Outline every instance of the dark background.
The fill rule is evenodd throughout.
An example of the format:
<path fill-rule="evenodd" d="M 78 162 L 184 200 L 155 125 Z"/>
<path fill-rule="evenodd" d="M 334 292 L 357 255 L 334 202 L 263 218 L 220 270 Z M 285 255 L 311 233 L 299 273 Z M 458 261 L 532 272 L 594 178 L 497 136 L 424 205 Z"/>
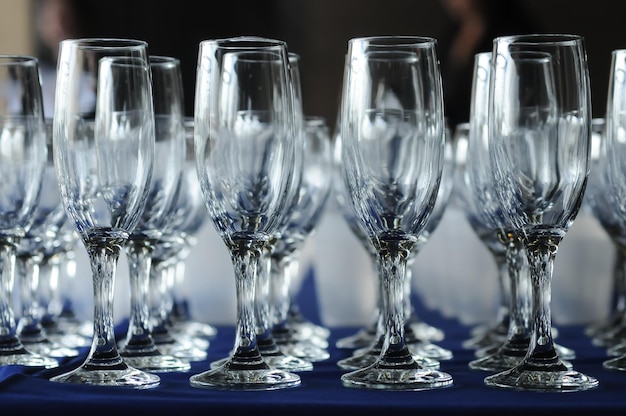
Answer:
<path fill-rule="evenodd" d="M 368 35 L 408 34 L 430 36 L 443 40 L 447 38 L 454 24 L 439 0 L 221 0 L 217 1 L 127 0 L 78 0 L 73 3 L 76 7 L 81 36 L 131 37 L 146 40 L 149 44 L 151 54 L 176 56 L 181 60 L 186 100 L 186 112 L 192 116 L 196 62 L 199 42 L 204 39 L 244 35 L 258 35 L 286 40 L 291 50 L 300 54 L 304 108 L 306 114 L 326 116 L 330 125 L 334 126 L 341 87 L 343 60 L 349 38 Z M 593 113 L 595 118 L 603 116 L 606 99 L 611 50 L 626 47 L 625 2 L 610 0 L 522 0 L 521 3 L 542 32 L 576 33 L 585 36 L 592 87 Z M 446 100 L 446 105 L 464 108 L 469 105 L 467 97 Z M 470 89 L 468 82 L 459 80 L 461 88 Z M 507 28 L 506 19 L 513 16 L 503 16 L 500 23 Z M 40 54 L 45 60 L 47 51 L 40 49 Z M 459 115 L 455 121 L 460 122 L 464 115 Z M 449 86 L 444 77 L 444 90 Z M 503 5 L 510 0 L 498 0 Z"/>

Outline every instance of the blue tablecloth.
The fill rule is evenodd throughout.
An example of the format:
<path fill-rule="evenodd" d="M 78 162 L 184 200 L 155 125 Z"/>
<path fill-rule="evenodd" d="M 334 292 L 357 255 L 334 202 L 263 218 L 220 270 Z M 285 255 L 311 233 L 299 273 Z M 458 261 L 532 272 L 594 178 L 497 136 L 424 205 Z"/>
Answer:
<path fill-rule="evenodd" d="M 626 411 L 626 373 L 606 371 L 602 367 L 602 362 L 607 359 L 605 350 L 593 345 L 580 326 L 559 327 L 559 344 L 576 350 L 577 358 L 571 362 L 576 369 L 596 377 L 600 383 L 599 387 L 591 391 L 568 393 L 548 393 L 505 391 L 484 387 L 483 380 L 488 373 L 470 370 L 467 363 L 474 358 L 473 351 L 462 349 L 461 342 L 469 337 L 469 329 L 432 311 L 417 309 L 420 316 L 427 322 L 444 329 L 447 338 L 437 344 L 454 352 L 454 359 L 441 362 L 441 369 L 454 377 L 454 386 L 445 389 L 415 392 L 362 390 L 343 387 L 339 378 L 343 372 L 335 362 L 350 355 L 350 351 L 334 348 L 334 342 L 339 338 L 354 333 L 358 328 L 331 328 L 330 360 L 315 363 L 313 372 L 300 372 L 302 383 L 301 387 L 272 391 L 240 392 L 199 389 L 191 387 L 188 380 L 191 375 L 207 370 L 211 361 L 227 356 L 234 344 L 234 327 L 218 327 L 219 333 L 209 346 L 207 360 L 193 363 L 190 371 L 185 373 L 160 373 L 161 383 L 157 388 L 147 390 L 69 385 L 50 382 L 48 377 L 75 368 L 83 361 L 87 352 L 78 357 L 64 361 L 59 369 L 49 370 L 32 369 L 14 366 L 0 368 L 0 415 L 16 414 L 25 415 L 42 413 L 99 415 L 127 414 L 138 412 L 152 416 L 178 414 L 188 416 L 197 414 L 210 415 L 226 414 L 235 415 L 250 412 L 254 415 L 295 413 L 299 416 L 324 414 L 323 413 L 378 416 L 407 411 L 421 415 L 437 414 L 442 415 L 470 414 L 493 415 L 534 415 L 582 414 L 623 415 Z M 316 313 L 314 292 L 309 278 L 301 298 L 304 314 L 314 320 L 320 320 Z M 124 334 L 124 326 L 120 323 L 119 332 Z"/>

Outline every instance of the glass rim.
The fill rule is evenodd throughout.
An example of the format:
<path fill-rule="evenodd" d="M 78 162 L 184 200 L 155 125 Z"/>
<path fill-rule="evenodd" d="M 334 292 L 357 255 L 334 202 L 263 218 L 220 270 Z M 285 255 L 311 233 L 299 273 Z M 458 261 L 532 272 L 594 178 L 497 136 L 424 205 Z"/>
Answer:
<path fill-rule="evenodd" d="M 0 66 L 7 66 L 21 64 L 25 64 L 38 65 L 39 61 L 38 58 L 30 55 L 8 54 L 0 54 Z"/>
<path fill-rule="evenodd" d="M 102 38 L 82 38 L 66 39 L 61 41 L 59 45 L 73 45 L 80 48 L 96 50 L 104 50 L 122 48 L 120 47 L 129 48 L 133 48 L 140 49 L 147 48 L 148 44 L 147 41 L 129 38 L 110 38 L 104 37 Z"/>
<path fill-rule="evenodd" d="M 151 65 L 157 64 L 155 65 L 172 66 L 176 66 L 180 65 L 180 59 L 176 58 L 176 57 L 160 55 L 149 55 L 148 59 L 148 63 Z"/>
<path fill-rule="evenodd" d="M 240 36 L 224 38 L 202 40 L 200 43 L 200 47 L 211 45 L 219 46 L 220 48 L 228 50 L 245 50 L 266 49 L 287 49 L 287 43 L 282 40 L 267 37 L 257 36 L 246 36 Z"/>
<path fill-rule="evenodd" d="M 583 36 L 578 34 L 558 33 L 532 33 L 530 34 L 522 34 L 498 36 L 499 37 L 494 38 L 493 43 L 495 44 L 503 42 L 519 45 L 519 44 L 528 45 L 556 44 L 567 45 L 569 44 L 574 45 L 583 41 Z"/>
<path fill-rule="evenodd" d="M 420 47 L 434 45 L 437 43 L 436 37 L 416 35 L 376 35 L 374 36 L 356 37 L 351 39 L 348 41 L 349 45 L 366 44 L 369 46 L 381 47 L 382 48 L 389 47 L 389 48 L 401 46 L 403 47 L 412 46 Z"/>

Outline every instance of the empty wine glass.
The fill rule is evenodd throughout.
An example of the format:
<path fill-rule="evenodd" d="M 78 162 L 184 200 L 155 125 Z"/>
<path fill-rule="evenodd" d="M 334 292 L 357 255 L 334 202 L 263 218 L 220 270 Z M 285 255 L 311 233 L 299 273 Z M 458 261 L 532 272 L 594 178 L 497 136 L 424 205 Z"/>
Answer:
<path fill-rule="evenodd" d="M 18 338 L 16 323 L 12 306 L 17 246 L 33 220 L 33 213 L 39 201 L 41 187 L 47 159 L 46 134 L 38 61 L 34 57 L 10 55 L 0 55 L 0 141 L 2 145 L 0 153 L 0 231 L 0 365 L 17 365 L 51 367 L 58 367 L 58 362 L 52 358 L 39 355 L 27 350 Z"/>
<path fill-rule="evenodd" d="M 47 263 L 51 254 L 55 251 L 63 228 L 67 221 L 67 217 L 61 201 L 58 184 L 54 171 L 52 140 L 52 120 L 46 119 L 46 142 L 48 156 L 39 201 L 33 212 L 33 220 L 26 233 L 21 239 L 17 247 L 16 268 L 17 279 L 20 284 L 21 317 L 18 322 L 18 336 L 20 340 L 28 350 L 42 355 L 56 358 L 73 357 L 78 355 L 78 350 L 72 346 L 57 342 L 48 335 L 42 323 L 42 311 L 39 303 L 40 283 L 44 279 L 40 279 L 40 271 L 46 272 Z"/>
<path fill-rule="evenodd" d="M 626 209 L 622 198 L 626 195 L 626 183 L 623 169 L 625 161 L 624 131 L 626 130 L 626 82 L 626 50 L 619 49 L 612 51 L 607 104 L 605 116 L 605 128 L 604 147 L 600 146 L 600 155 L 605 157 L 606 161 L 598 171 L 593 173 L 597 181 L 599 177 L 603 183 L 606 206 L 615 210 L 615 214 L 609 217 L 610 223 L 605 217 L 605 223 L 610 224 L 615 239 L 623 248 L 625 226 L 624 221 Z M 604 362 L 603 367 L 610 370 L 621 371 L 626 371 L 626 346 L 623 335 L 623 322 L 611 331 L 614 344 L 608 350 L 609 355 L 617 356 Z M 610 338 L 605 335 L 604 340 L 606 343 Z"/>
<path fill-rule="evenodd" d="M 254 305 L 258 272 L 272 237 L 278 229 L 287 204 L 295 173 L 296 145 L 296 124 L 287 46 L 284 41 L 255 37 L 238 37 L 201 41 L 197 69 L 194 117 L 196 164 L 202 192 L 212 222 L 230 253 L 235 273 L 237 301 L 237 316 L 235 344 L 230 356 L 223 365 L 190 377 L 190 384 L 194 387 L 243 390 L 268 390 L 299 386 L 301 381 L 297 374 L 270 367 L 264 360 L 259 350 L 256 337 L 256 321 Z"/>
<path fill-rule="evenodd" d="M 57 77 L 53 137 L 54 161 L 63 203 L 70 220 L 74 225 L 88 254 L 92 271 L 94 294 L 94 332 L 92 345 L 84 362 L 78 368 L 51 378 L 53 382 L 144 388 L 156 387 L 160 381 L 159 377 L 128 365 L 119 354 L 114 334 L 113 301 L 115 277 L 118 260 L 126 242 L 140 220 L 147 201 L 153 166 L 155 139 L 150 70 L 146 42 L 137 40 L 92 38 L 61 41 Z"/>
<path fill-rule="evenodd" d="M 185 154 L 185 139 L 182 79 L 179 60 L 173 57 L 161 56 L 149 56 L 149 63 L 151 72 L 155 127 L 155 142 L 154 163 L 160 168 L 154 170 L 147 195 L 146 207 L 124 246 L 129 265 L 130 291 L 130 317 L 126 338 L 120 343 L 119 353 L 128 364 L 139 369 L 155 372 L 176 371 L 186 371 L 190 369 L 190 364 L 175 357 L 161 352 L 153 339 L 150 318 L 149 286 L 152 255 L 159 238 L 168 227 L 173 213 L 174 201 L 179 191 Z"/>
<path fill-rule="evenodd" d="M 162 324 L 175 340 L 184 345 L 190 345 L 204 339 L 203 349 L 209 348 L 209 342 L 205 339 L 214 337 L 217 333 L 217 329 L 208 323 L 196 321 L 192 319 L 186 295 L 181 292 L 186 276 L 186 260 L 190 251 L 197 243 L 197 234 L 201 228 L 207 221 L 208 215 L 201 192 L 195 165 L 194 140 L 194 126 L 192 117 L 186 117 L 184 122 L 186 141 L 186 154 L 181 185 L 175 201 L 175 205 L 171 218 L 170 226 L 157 241 L 152 260 L 154 273 L 162 273 L 172 277 L 165 280 L 168 285 L 164 288 L 166 293 L 157 295 L 171 298 L 169 302 L 163 302 L 163 307 L 167 303 L 171 303 L 171 309 L 158 313 L 164 317 L 163 322 L 155 322 L 156 325 Z"/>
<path fill-rule="evenodd" d="M 575 218 L 581 205 L 589 168 L 591 109 L 589 80 L 584 42 L 580 35 L 508 35 L 495 39 L 492 58 L 489 103 L 489 152 L 497 199 L 502 209 L 506 226 L 521 243 L 527 256 L 532 290 L 532 332 L 528 351 L 522 361 L 512 368 L 485 378 L 485 384 L 490 387 L 520 390 L 556 391 L 582 391 L 599 385 L 596 379 L 569 368 L 561 359 L 553 342 L 550 307 L 551 283 L 554 260 L 559 245 Z"/>
<path fill-rule="evenodd" d="M 416 362 L 407 345 L 404 332 L 404 309 L 405 277 L 407 262 L 430 216 L 438 193 L 443 167 L 445 128 L 441 82 L 436 51 L 436 40 L 424 37 L 401 36 L 352 38 L 348 44 L 341 108 L 341 129 L 343 173 L 348 197 L 347 201 L 376 252 L 380 276 L 385 333 L 384 343 L 379 357 L 370 366 L 344 374 L 340 377 L 344 386 L 379 389 L 408 390 L 423 390 L 450 386 L 453 381 L 449 374 L 423 367 Z"/>
<path fill-rule="evenodd" d="M 304 135 L 306 139 L 301 184 L 292 212 L 271 254 L 271 278 L 270 282 L 271 316 L 271 330 L 276 343 L 287 353 L 313 361 L 329 358 L 329 354 L 325 349 L 327 345 L 319 344 L 321 340 L 314 335 L 314 331 L 299 332 L 292 327 L 289 320 L 289 310 L 291 305 L 290 286 L 299 269 L 300 254 L 306 240 L 313 234 L 323 212 L 330 190 L 330 182 L 332 167 L 330 136 L 326 122 L 322 117 L 306 116 L 304 120 Z M 322 353 L 310 354 L 317 347 Z"/>

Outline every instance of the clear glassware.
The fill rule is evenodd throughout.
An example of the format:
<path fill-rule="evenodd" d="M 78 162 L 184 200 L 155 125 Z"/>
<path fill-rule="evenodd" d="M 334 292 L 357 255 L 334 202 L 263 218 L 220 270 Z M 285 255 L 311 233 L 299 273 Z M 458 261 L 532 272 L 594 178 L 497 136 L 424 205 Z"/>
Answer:
<path fill-rule="evenodd" d="M 53 133 L 54 161 L 63 203 L 70 219 L 79 234 L 91 264 L 94 292 L 94 328 L 93 341 L 85 361 L 76 369 L 50 378 L 54 382 L 140 388 L 156 387 L 160 382 L 159 376 L 129 366 L 119 354 L 114 334 L 113 301 L 115 277 L 118 260 L 126 242 L 140 220 L 146 204 L 152 174 L 155 148 L 154 115 L 150 74 L 146 42 L 140 40 L 88 38 L 64 40 L 60 45 Z"/>
<path fill-rule="evenodd" d="M 301 380 L 297 374 L 273 368 L 267 364 L 260 353 L 256 337 L 255 292 L 259 270 L 272 236 L 279 230 L 281 219 L 289 203 L 289 195 L 296 172 L 296 115 L 286 42 L 278 40 L 244 36 L 240 37 L 201 41 L 197 70 L 194 127 L 196 164 L 202 192 L 212 222 L 231 254 L 236 279 L 237 315 L 235 344 L 230 356 L 222 366 L 191 376 L 190 383 L 192 387 L 239 390 L 270 390 L 300 386 Z"/>
<path fill-rule="evenodd" d="M 609 224 L 613 232 L 609 234 L 623 247 L 625 226 L 624 219 L 625 206 L 622 198 L 626 193 L 626 188 L 623 170 L 626 149 L 623 142 L 624 131 L 626 126 L 624 111 L 626 107 L 626 89 L 624 85 L 624 75 L 626 71 L 626 50 L 622 49 L 612 50 L 607 103 L 605 118 L 605 131 L 604 140 L 600 142 L 605 145 L 600 147 L 600 157 L 605 157 L 605 162 L 601 164 L 602 168 L 590 175 L 603 183 L 606 200 L 600 200 L 598 206 L 606 201 L 606 207 L 611 208 L 616 211 L 611 215 L 603 216 L 603 225 Z M 616 371 L 626 371 L 626 347 L 623 324 L 619 324 L 610 331 L 611 336 L 605 334 L 602 339 L 604 344 L 609 344 L 608 354 L 614 357 L 602 363 L 605 369 Z M 611 339 L 613 346 L 608 343 Z M 593 196 L 598 197 L 596 191 Z"/>
<path fill-rule="evenodd" d="M 343 374 L 341 380 L 345 387 L 396 390 L 425 390 L 450 386 L 454 382 L 448 373 L 422 367 L 413 357 L 405 340 L 404 292 L 407 262 L 431 214 L 442 176 L 445 144 L 445 125 L 441 82 L 436 51 L 436 40 L 424 37 L 400 36 L 352 38 L 348 44 L 341 105 L 341 129 L 343 173 L 348 197 L 347 201 L 363 230 L 375 248 L 379 265 L 385 333 L 383 348 L 375 362 L 367 367 Z"/>
<path fill-rule="evenodd" d="M 276 227 L 263 251 L 257 278 L 255 296 L 256 336 L 259 349 L 266 362 L 272 367 L 289 371 L 308 371 L 313 369 L 312 361 L 320 361 L 320 353 L 325 354 L 321 359 L 329 358 L 329 353 L 311 344 L 303 342 L 294 343 L 284 332 L 278 340 L 272 329 L 272 292 L 275 286 L 274 276 L 272 274 L 272 258 L 275 252 L 282 250 L 281 242 L 290 237 L 284 235 L 288 232 L 290 220 L 295 215 L 298 208 L 299 198 L 304 186 L 304 174 L 306 142 L 299 63 L 300 57 L 291 51 L 288 55 L 292 91 L 294 119 L 293 139 L 296 151 L 294 161 L 294 174 L 285 199 L 285 207 L 279 214 Z"/>
<path fill-rule="evenodd" d="M 54 368 L 59 365 L 55 359 L 28 351 L 19 339 L 14 312 L 12 305 L 15 276 L 15 264 L 18 244 L 33 220 L 33 212 L 39 201 L 47 157 L 46 134 L 38 60 L 32 56 L 0 55 L 0 138 L 3 150 L 0 154 L 0 167 L 2 178 L 0 182 L 0 273 L 0 365 L 18 365 Z"/>
<path fill-rule="evenodd" d="M 435 231 L 445 211 L 451 194 L 455 170 L 455 143 L 450 135 L 446 134 L 444 165 L 437 197 L 427 224 L 415 245 L 407 262 L 407 270 L 405 280 L 404 297 L 411 296 L 411 291 L 407 289 L 405 285 L 410 285 L 411 264 Z M 440 369 L 440 361 L 453 359 L 453 352 L 430 342 L 428 338 L 421 338 L 411 324 L 412 307 L 411 303 L 405 300 L 403 308 L 405 320 L 404 328 L 405 332 L 405 341 L 415 361 L 424 368 L 435 369 Z M 338 361 L 338 367 L 348 370 L 354 370 L 365 367 L 374 363 L 380 355 L 385 341 L 385 334 L 384 315 L 379 312 L 383 309 L 379 307 L 374 332 L 370 342 L 364 347 L 355 349 L 352 356 Z M 377 263 L 377 252 L 369 242 L 370 248 L 368 249 L 373 260 L 373 264 Z M 356 334 L 361 336 L 364 342 L 367 331 L 367 327 Z M 383 290 L 379 286 L 378 297 L 378 302 L 381 306 Z M 354 218 L 352 221 L 354 227 L 353 232 L 360 233 L 359 228 Z M 368 242 L 367 236 L 362 234 L 360 241 Z"/>
<path fill-rule="evenodd" d="M 185 263 L 191 248 L 197 244 L 197 233 L 207 221 L 208 214 L 202 197 L 195 164 L 194 141 L 194 125 L 192 117 L 186 117 L 184 122 L 186 141 L 186 154 L 181 185 L 176 198 L 170 225 L 157 241 L 152 255 L 153 275 L 151 279 L 162 282 L 161 287 L 154 287 L 153 301 L 156 312 L 153 317 L 153 323 L 156 327 L 155 341 L 160 347 L 179 357 L 193 361 L 205 359 L 207 354 L 206 350 L 209 346 L 209 339 L 217 335 L 217 329 L 208 323 L 192 320 L 188 302 L 181 289 L 184 283 L 186 271 Z"/>
<path fill-rule="evenodd" d="M 154 169 L 147 194 L 146 206 L 138 223 L 128 238 L 124 248 L 129 265 L 130 291 L 130 314 L 127 334 L 124 340 L 118 343 L 119 353 L 127 364 L 139 369 L 152 372 L 187 371 L 191 368 L 190 363 L 159 351 L 153 339 L 150 318 L 149 286 L 152 255 L 157 241 L 169 225 L 174 209 L 174 201 L 179 191 L 185 155 L 184 103 L 179 59 L 166 56 L 149 56 L 149 63 L 151 75 L 155 125 L 155 141 L 154 164 L 160 168 Z"/>
<path fill-rule="evenodd" d="M 299 271 L 299 262 L 301 250 L 308 238 L 314 233 L 330 193 L 330 182 L 332 166 L 330 134 L 326 121 L 322 117 L 306 116 L 304 120 L 304 134 L 306 138 L 301 184 L 293 210 L 271 254 L 270 301 L 270 318 L 272 335 L 281 349 L 289 354 L 316 362 L 321 358 L 329 358 L 330 354 L 325 349 L 328 343 L 320 344 L 324 339 L 316 335 L 314 330 L 307 331 L 297 330 L 293 328 L 289 319 L 289 312 L 291 305 L 290 288 L 295 276 Z M 317 348 L 323 353 L 309 354 Z"/>
<path fill-rule="evenodd" d="M 476 360 L 470 362 L 469 367 L 476 370 L 491 371 L 502 371 L 513 367 L 518 364 L 527 353 L 531 335 L 530 322 L 530 299 L 528 289 L 528 269 L 523 248 L 517 239 L 511 238 L 514 234 L 506 228 L 507 224 L 503 221 L 502 207 L 496 195 L 496 188 L 491 171 L 491 164 L 489 156 L 488 117 L 488 100 L 492 52 L 486 52 L 475 55 L 469 128 L 468 135 L 458 138 L 466 143 L 458 142 L 458 151 L 466 150 L 465 162 L 459 166 L 459 171 L 462 176 L 458 194 L 465 208 L 466 217 L 477 235 L 491 252 L 497 264 L 501 301 L 500 309 L 496 323 L 481 334 L 475 335 L 473 346 L 485 349 L 495 346 L 495 350 L 490 353 L 486 352 Z"/>
<path fill-rule="evenodd" d="M 613 243 L 615 251 L 611 299 L 608 320 L 596 323 L 585 328 L 585 333 L 592 338 L 593 344 L 610 348 L 619 344 L 623 339 L 626 332 L 626 285 L 625 281 L 626 275 L 626 247 L 624 237 L 623 221 L 620 212 L 612 202 L 611 188 L 606 185 L 608 179 L 606 146 L 604 133 L 605 123 L 605 118 L 597 118 L 592 120 L 591 168 L 584 199 L 585 206 L 598 221 Z"/>
<path fill-rule="evenodd" d="M 54 167 L 52 143 L 52 119 L 46 119 L 46 141 L 48 158 L 44 175 L 38 204 L 33 211 L 33 220 L 26 233 L 21 239 L 17 247 L 16 266 L 16 273 L 20 288 L 21 315 L 18 321 L 17 333 L 20 340 L 27 349 L 38 354 L 55 358 L 75 357 L 80 352 L 72 346 L 60 343 L 49 337 L 42 323 L 42 309 L 39 303 L 40 283 L 44 279 L 40 279 L 41 268 L 46 273 L 46 266 L 50 253 L 54 252 L 57 246 L 61 231 L 67 221 L 67 217 L 61 201 L 58 184 L 54 171 Z"/>
<path fill-rule="evenodd" d="M 489 99 L 489 152 L 497 199 L 501 206 L 506 226 L 521 243 L 527 256 L 532 290 L 532 332 L 528 351 L 522 361 L 513 368 L 485 377 L 486 386 L 507 389 L 561 392 L 586 390 L 598 386 L 597 379 L 570 368 L 561 359 L 553 342 L 550 305 L 552 271 L 557 248 L 576 217 L 581 205 L 589 168 L 591 113 L 590 87 L 584 42 L 580 36 L 554 34 L 534 35 L 501 36 L 494 40 Z"/>

